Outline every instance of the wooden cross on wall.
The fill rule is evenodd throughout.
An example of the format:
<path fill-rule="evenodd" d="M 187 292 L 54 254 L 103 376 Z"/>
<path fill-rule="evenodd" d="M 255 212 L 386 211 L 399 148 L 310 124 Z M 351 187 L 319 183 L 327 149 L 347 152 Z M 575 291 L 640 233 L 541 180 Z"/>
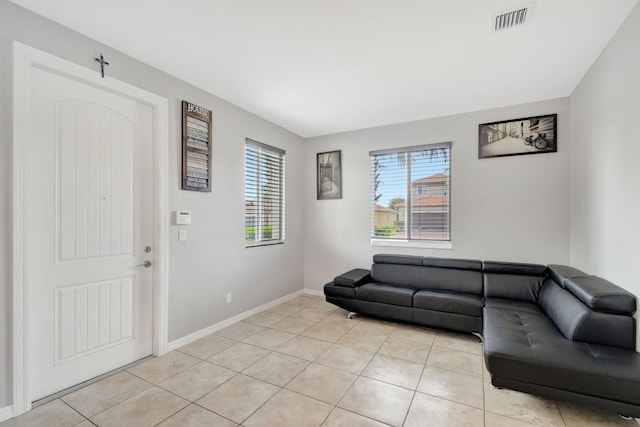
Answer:
<path fill-rule="evenodd" d="M 105 73 L 104 66 L 107 65 L 108 67 L 109 63 L 110 62 L 105 61 L 102 53 L 100 53 L 100 56 L 95 58 L 94 59 L 100 63 L 101 67 L 101 74 L 103 79 L 105 77 Z"/>

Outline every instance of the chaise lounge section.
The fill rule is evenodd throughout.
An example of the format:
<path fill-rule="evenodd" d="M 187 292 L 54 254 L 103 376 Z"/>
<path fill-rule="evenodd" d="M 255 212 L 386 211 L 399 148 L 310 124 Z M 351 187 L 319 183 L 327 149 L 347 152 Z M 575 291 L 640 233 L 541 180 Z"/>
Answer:
<path fill-rule="evenodd" d="M 606 280 L 568 266 L 528 264 L 380 254 L 374 256 L 371 269 L 356 269 L 338 276 L 324 287 L 326 300 L 347 310 L 373 316 L 465 332 L 482 333 L 485 360 L 493 385 L 535 394 L 545 397 L 601 407 L 628 416 L 640 417 L 640 354 L 636 352 L 635 296 Z"/>
<path fill-rule="evenodd" d="M 635 320 L 632 316 L 636 308 L 635 297 L 612 283 L 569 267 L 552 265 L 547 267 L 548 278 L 540 276 L 542 266 L 535 272 L 533 267 L 504 263 L 485 263 L 485 297 L 483 337 L 485 362 L 492 379 L 492 385 L 540 395 L 552 399 L 569 401 L 606 408 L 627 416 L 640 417 L 640 354 L 635 351 Z"/>

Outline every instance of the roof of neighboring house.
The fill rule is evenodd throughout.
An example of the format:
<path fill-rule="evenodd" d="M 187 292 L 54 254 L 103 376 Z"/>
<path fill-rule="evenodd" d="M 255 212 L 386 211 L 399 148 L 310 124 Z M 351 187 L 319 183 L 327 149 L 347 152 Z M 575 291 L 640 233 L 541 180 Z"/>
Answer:
<path fill-rule="evenodd" d="M 439 173 L 430 176 L 412 181 L 412 184 L 431 183 L 436 183 L 445 182 L 447 178 L 446 174 Z"/>
<path fill-rule="evenodd" d="M 251 201 L 245 201 L 245 213 L 256 215 L 258 209 L 257 202 Z M 269 212 L 273 209 L 272 208 L 269 204 L 263 204 L 262 207 L 262 212 Z"/>
<path fill-rule="evenodd" d="M 412 200 L 412 206 L 448 206 L 449 202 L 449 198 L 433 195 L 429 195 Z M 406 202 L 402 202 L 395 205 L 398 208 L 402 207 L 406 207 Z"/>
<path fill-rule="evenodd" d="M 397 213 L 397 211 L 393 209 L 389 208 L 376 204 L 375 203 L 374 210 L 377 212 L 382 212 Z"/>

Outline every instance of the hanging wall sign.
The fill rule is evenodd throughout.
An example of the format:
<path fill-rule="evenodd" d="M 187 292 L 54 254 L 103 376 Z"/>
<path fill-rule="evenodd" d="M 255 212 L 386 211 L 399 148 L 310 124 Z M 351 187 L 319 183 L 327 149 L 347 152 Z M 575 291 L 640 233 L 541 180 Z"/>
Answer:
<path fill-rule="evenodd" d="M 182 189 L 209 192 L 211 191 L 211 160 L 212 146 L 211 133 L 212 113 L 211 111 L 186 101 L 182 101 L 183 112 L 182 125 L 183 150 L 182 167 Z"/>

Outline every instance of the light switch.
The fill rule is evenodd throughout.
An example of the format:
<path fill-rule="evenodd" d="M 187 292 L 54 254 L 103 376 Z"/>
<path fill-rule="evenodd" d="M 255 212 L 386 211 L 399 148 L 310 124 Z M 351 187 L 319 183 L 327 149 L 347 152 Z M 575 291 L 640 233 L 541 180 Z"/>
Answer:
<path fill-rule="evenodd" d="M 187 240 L 187 230 L 179 230 L 179 241 L 182 242 Z"/>

